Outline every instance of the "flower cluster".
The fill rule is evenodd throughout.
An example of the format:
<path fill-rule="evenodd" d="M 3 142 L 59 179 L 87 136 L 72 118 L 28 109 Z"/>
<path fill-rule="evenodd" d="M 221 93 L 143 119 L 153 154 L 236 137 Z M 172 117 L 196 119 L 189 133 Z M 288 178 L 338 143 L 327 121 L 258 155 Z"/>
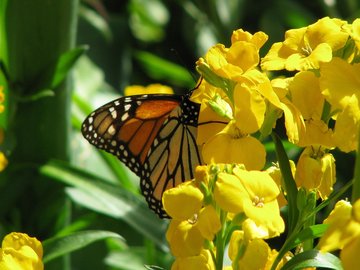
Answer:
<path fill-rule="evenodd" d="M 326 201 L 332 192 L 336 177 L 335 160 L 330 151 L 336 148 L 344 152 L 349 152 L 357 149 L 360 118 L 360 66 L 359 62 L 360 36 L 360 18 L 350 24 L 345 21 L 326 17 L 309 26 L 287 31 L 283 42 L 274 43 L 264 58 L 260 58 L 259 51 L 269 37 L 263 32 L 252 34 L 240 29 L 233 32 L 230 48 L 219 43 L 208 50 L 205 56 L 197 61 L 197 69 L 203 79 L 191 97 L 193 101 L 201 104 L 197 142 L 200 148 L 205 166 L 198 166 L 194 179 L 165 192 L 163 198 L 164 208 L 172 218 L 167 235 L 172 253 L 176 258 L 173 269 L 222 269 L 223 253 L 227 243 L 232 264 L 228 269 L 277 269 L 293 256 L 288 246 L 279 251 L 272 250 L 264 240 L 278 236 L 284 231 L 284 222 L 280 215 L 280 207 L 285 206 L 289 209 L 289 230 L 287 241 L 293 240 L 302 230 L 315 224 L 316 200 Z M 359 253 L 359 240 L 333 241 L 333 237 L 341 237 L 332 226 L 357 224 L 342 233 L 348 237 L 358 230 L 358 215 L 355 210 L 350 218 L 351 204 L 343 201 L 324 223 L 332 224 L 320 243 L 321 250 L 325 252 L 340 248 L 348 261 L 344 265 L 345 269 L 352 269 L 351 264 L 355 251 L 344 252 L 349 245 Z M 266 168 L 266 151 L 263 143 L 273 131 L 279 119 L 283 119 L 288 141 L 304 149 L 296 163 L 290 160 Z M 338 222 L 335 217 L 341 210 L 348 214 Z M 282 74 L 292 74 L 286 77 Z"/>
<path fill-rule="evenodd" d="M 247 265 L 252 264 L 263 267 L 276 257 L 276 250 L 271 250 L 264 240 L 280 235 L 284 230 L 284 222 L 280 215 L 277 197 L 280 192 L 276 183 L 267 172 L 253 171 L 248 171 L 240 166 L 220 165 L 197 166 L 195 180 L 186 182 L 172 189 L 165 191 L 163 198 L 163 205 L 168 214 L 172 217 L 166 237 L 169 242 L 172 253 L 176 258 L 173 269 L 216 269 L 215 262 L 223 261 L 218 258 L 223 256 L 226 242 L 230 238 L 229 256 L 235 265 Z M 260 260 L 252 261 L 252 253 L 257 251 L 260 245 L 262 249 Z M 188 267 L 194 264 L 194 268 Z"/>

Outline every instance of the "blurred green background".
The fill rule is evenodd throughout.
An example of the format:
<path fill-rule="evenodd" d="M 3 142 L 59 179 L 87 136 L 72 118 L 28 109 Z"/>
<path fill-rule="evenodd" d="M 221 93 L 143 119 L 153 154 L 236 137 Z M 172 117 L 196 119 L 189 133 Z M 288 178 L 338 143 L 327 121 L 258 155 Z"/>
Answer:
<path fill-rule="evenodd" d="M 198 76 L 195 72 L 195 61 L 213 45 L 220 42 L 229 47 L 232 30 L 241 28 L 252 33 L 261 30 L 269 35 L 269 40 L 262 50 L 263 55 L 273 42 L 282 40 L 287 29 L 305 26 L 325 16 L 337 17 L 350 21 L 360 16 L 359 1 L 355 0 L 330 1 L 251 0 L 133 0 L 129 1 L 109 0 L 60 1 L 52 0 L 3 0 L 0 4 L 0 52 L 1 68 L 0 81 L 6 95 L 5 112 L 0 115 L 0 124 L 5 133 L 5 139 L 0 148 L 10 160 L 6 170 L 0 173 L 0 238 L 12 231 L 25 232 L 44 241 L 46 269 L 143 269 L 145 265 L 156 265 L 169 270 L 172 260 L 165 239 L 167 221 L 160 221 L 148 208 L 138 191 L 138 179 L 113 157 L 97 150 L 86 142 L 79 132 L 81 123 L 88 113 L 107 102 L 121 95 L 125 86 L 134 84 L 145 85 L 156 82 L 173 86 L 176 93 L 183 93 L 194 87 Z M 353 155 L 340 155 L 336 153 L 338 182 L 347 181 L 352 178 Z M 288 148 L 290 158 L 295 158 L 298 153 L 298 149 Z M 274 154 L 269 153 L 270 161 Z"/>

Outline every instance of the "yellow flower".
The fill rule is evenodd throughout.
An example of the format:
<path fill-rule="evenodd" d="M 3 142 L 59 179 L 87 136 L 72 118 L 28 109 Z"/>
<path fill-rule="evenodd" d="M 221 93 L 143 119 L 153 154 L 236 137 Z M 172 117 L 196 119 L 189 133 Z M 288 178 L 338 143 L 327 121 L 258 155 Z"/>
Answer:
<path fill-rule="evenodd" d="M 264 236 L 261 238 L 268 238 L 277 236 L 284 231 L 285 227 L 283 219 L 281 218 L 277 198 L 280 192 L 278 187 L 269 174 L 264 171 L 248 171 L 236 168 L 234 168 L 234 173 L 240 181 L 248 194 L 243 200 L 243 209 L 245 214 L 250 220 L 248 230 L 244 230 L 249 234 L 246 235 L 258 235 L 257 230 L 262 230 L 266 234 L 260 233 Z M 255 238 L 254 236 L 249 238 Z"/>
<path fill-rule="evenodd" d="M 319 84 L 319 79 L 315 76 L 313 72 L 303 71 L 296 74 L 294 78 L 283 81 L 281 96 L 282 108 L 284 112 L 286 129 L 289 141 L 302 147 L 316 144 L 325 146 L 329 148 L 334 147 L 333 134 L 332 130 L 328 128 L 327 124 L 322 120 L 321 120 L 325 99 L 321 92 Z M 278 83 L 279 79 L 273 82 Z M 280 87 L 277 88 L 279 91 Z"/>
<path fill-rule="evenodd" d="M 263 32 L 259 31 L 252 35 L 252 34 L 248 32 L 241 29 L 239 29 L 232 32 L 231 42 L 232 44 L 239 41 L 245 41 L 254 44 L 258 50 L 264 45 L 268 38 L 268 36 Z"/>
<path fill-rule="evenodd" d="M 335 173 L 335 160 L 331 153 L 326 152 L 325 149 L 319 146 L 312 146 L 304 149 L 298 161 L 296 170 L 295 179 L 297 186 L 306 188 L 308 190 L 312 191 L 316 191 L 319 196 L 324 200 L 328 197 L 333 190 L 333 186 L 336 180 Z"/>
<path fill-rule="evenodd" d="M 270 269 L 271 265 L 277 254 L 277 250 L 271 250 L 267 243 L 261 239 L 255 239 L 248 242 L 244 241 L 244 235 L 242 231 L 234 231 L 232 235 L 230 240 L 229 251 L 229 256 L 233 263 L 232 264 L 234 269 L 248 269 L 246 270 Z M 243 249 L 245 246 L 245 251 L 241 251 L 241 245 Z"/>
<path fill-rule="evenodd" d="M 208 250 L 202 249 L 199 255 L 195 256 L 183 257 L 177 258 L 174 262 L 171 268 L 171 270 L 214 270 L 216 269 L 210 253 Z"/>
<path fill-rule="evenodd" d="M 241 30 L 233 31 L 232 44 L 228 49 L 222 44 L 218 44 L 209 49 L 204 58 L 200 58 L 196 66 L 206 65 L 218 76 L 235 81 L 241 80 L 242 74 L 256 67 L 259 62 L 259 49 L 265 42 L 267 38 L 266 33 L 259 32 L 253 35 L 250 34 Z"/>
<path fill-rule="evenodd" d="M 326 99 L 331 105 L 332 112 L 337 112 L 334 118 L 336 120 L 333 138 L 336 146 L 346 153 L 354 150 L 357 148 L 359 124 L 360 122 L 360 110 L 359 106 L 360 92 L 360 82 L 358 74 L 360 73 L 360 64 L 356 64 L 352 65 L 339 58 L 335 58 L 329 63 L 325 63 L 321 65 L 320 74 L 321 72 L 320 85 L 322 92 Z"/>
<path fill-rule="evenodd" d="M 14 232 L 5 236 L 2 242 L 2 246 L 0 249 L 0 270 L 40 270 L 44 269 L 42 261 L 43 251 L 41 243 L 35 238 L 31 237 L 24 233 L 18 233 Z"/>
<path fill-rule="evenodd" d="M 359 217 L 360 213 L 360 200 L 357 200 L 353 206 L 347 201 L 342 200 L 337 202 L 333 210 L 330 214 L 327 219 L 324 220 L 324 224 L 329 224 L 329 228 L 320 240 L 318 246 L 321 251 L 326 252 L 333 251 L 337 249 L 342 249 L 354 239 L 360 236 L 360 221 Z"/>
<path fill-rule="evenodd" d="M 346 29 L 349 34 L 354 41 L 356 46 L 359 51 L 360 49 L 360 19 L 355 19 L 351 25 L 347 25 Z"/>
<path fill-rule="evenodd" d="M 161 84 L 151 84 L 147 86 L 146 87 L 138 85 L 127 86 L 124 90 L 124 95 L 128 96 L 133 95 L 152 94 L 173 94 L 173 92 L 172 88 Z"/>
<path fill-rule="evenodd" d="M 280 215 L 279 207 L 276 199 L 279 194 L 279 189 L 276 184 L 267 172 L 253 171 L 248 171 L 234 167 L 234 175 L 225 173 L 219 173 L 214 190 L 214 198 L 217 203 L 224 211 L 236 214 L 242 212 L 249 218 L 247 230 L 247 238 L 251 239 L 256 237 L 267 238 L 273 237 L 278 235 L 284 231 L 284 223 Z"/>
<path fill-rule="evenodd" d="M 297 29 L 288 30 L 285 34 L 285 42 L 274 43 L 267 55 L 262 59 L 261 67 L 266 70 L 279 70 L 284 69 L 292 71 L 295 70 L 306 70 L 319 68 L 319 63 L 331 61 L 334 50 L 335 51 L 342 48 L 345 44 L 349 35 L 343 31 L 342 27 L 347 23 L 338 19 L 330 19 L 329 17 L 325 17 L 310 26 Z"/>
<path fill-rule="evenodd" d="M 166 236 L 169 243 L 172 254 L 176 257 L 181 257 L 198 256 L 203 246 L 205 239 L 212 241 L 215 235 L 221 228 L 220 220 L 214 208 L 210 205 L 202 207 L 204 197 L 200 190 L 194 185 L 195 181 L 189 181 L 181 184 L 174 188 L 165 191 L 163 195 L 163 204 L 166 211 L 172 218 Z"/>
<path fill-rule="evenodd" d="M 247 169 L 251 170 L 262 169 L 265 163 L 266 152 L 264 146 L 255 138 L 245 134 L 241 134 L 240 130 L 236 126 L 236 122 L 231 121 L 223 130 L 209 139 L 202 148 L 202 155 L 205 163 L 209 164 L 214 163 L 235 163 L 244 164 Z"/>
<path fill-rule="evenodd" d="M 326 220 L 325 218 L 324 224 L 329 224 L 329 228 L 321 238 L 318 245 L 319 249 L 324 252 L 329 252 L 337 249 L 341 249 L 340 258 L 345 270 L 357 269 L 360 246 L 360 200 L 356 201 L 353 206 L 347 201 L 342 200 L 337 202 L 334 209 L 330 214 Z"/>

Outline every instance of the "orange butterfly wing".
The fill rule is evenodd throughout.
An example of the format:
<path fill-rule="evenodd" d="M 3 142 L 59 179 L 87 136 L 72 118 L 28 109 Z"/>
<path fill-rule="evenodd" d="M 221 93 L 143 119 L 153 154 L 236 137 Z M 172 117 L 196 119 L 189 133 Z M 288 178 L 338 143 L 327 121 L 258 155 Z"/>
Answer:
<path fill-rule="evenodd" d="M 115 155 L 141 178 L 140 184 L 142 192 L 151 208 L 161 217 L 167 217 L 161 202 L 162 193 L 167 189 L 173 187 L 186 180 L 193 178 L 195 166 L 201 163 L 200 155 L 196 143 L 197 119 L 200 105 L 189 101 L 188 96 L 168 95 L 139 95 L 119 98 L 101 107 L 89 115 L 85 120 L 82 127 L 82 133 L 89 142 L 97 147 Z"/>

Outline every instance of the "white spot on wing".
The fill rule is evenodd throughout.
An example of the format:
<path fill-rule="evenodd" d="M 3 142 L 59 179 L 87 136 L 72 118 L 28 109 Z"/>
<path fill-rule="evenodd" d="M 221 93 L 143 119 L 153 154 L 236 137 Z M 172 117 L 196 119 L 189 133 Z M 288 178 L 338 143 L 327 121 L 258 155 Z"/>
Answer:
<path fill-rule="evenodd" d="M 110 125 L 107 131 L 109 134 L 113 136 L 114 135 L 116 131 L 114 127 L 114 125 Z"/>
<path fill-rule="evenodd" d="M 127 112 L 125 113 L 121 116 L 121 121 L 125 121 L 129 116 L 129 115 Z"/>
<path fill-rule="evenodd" d="M 116 119 L 117 117 L 117 111 L 115 110 L 111 112 L 111 115 L 113 119 Z"/>
<path fill-rule="evenodd" d="M 127 104 L 124 106 L 124 110 L 127 111 L 131 108 L 131 104 Z"/>

